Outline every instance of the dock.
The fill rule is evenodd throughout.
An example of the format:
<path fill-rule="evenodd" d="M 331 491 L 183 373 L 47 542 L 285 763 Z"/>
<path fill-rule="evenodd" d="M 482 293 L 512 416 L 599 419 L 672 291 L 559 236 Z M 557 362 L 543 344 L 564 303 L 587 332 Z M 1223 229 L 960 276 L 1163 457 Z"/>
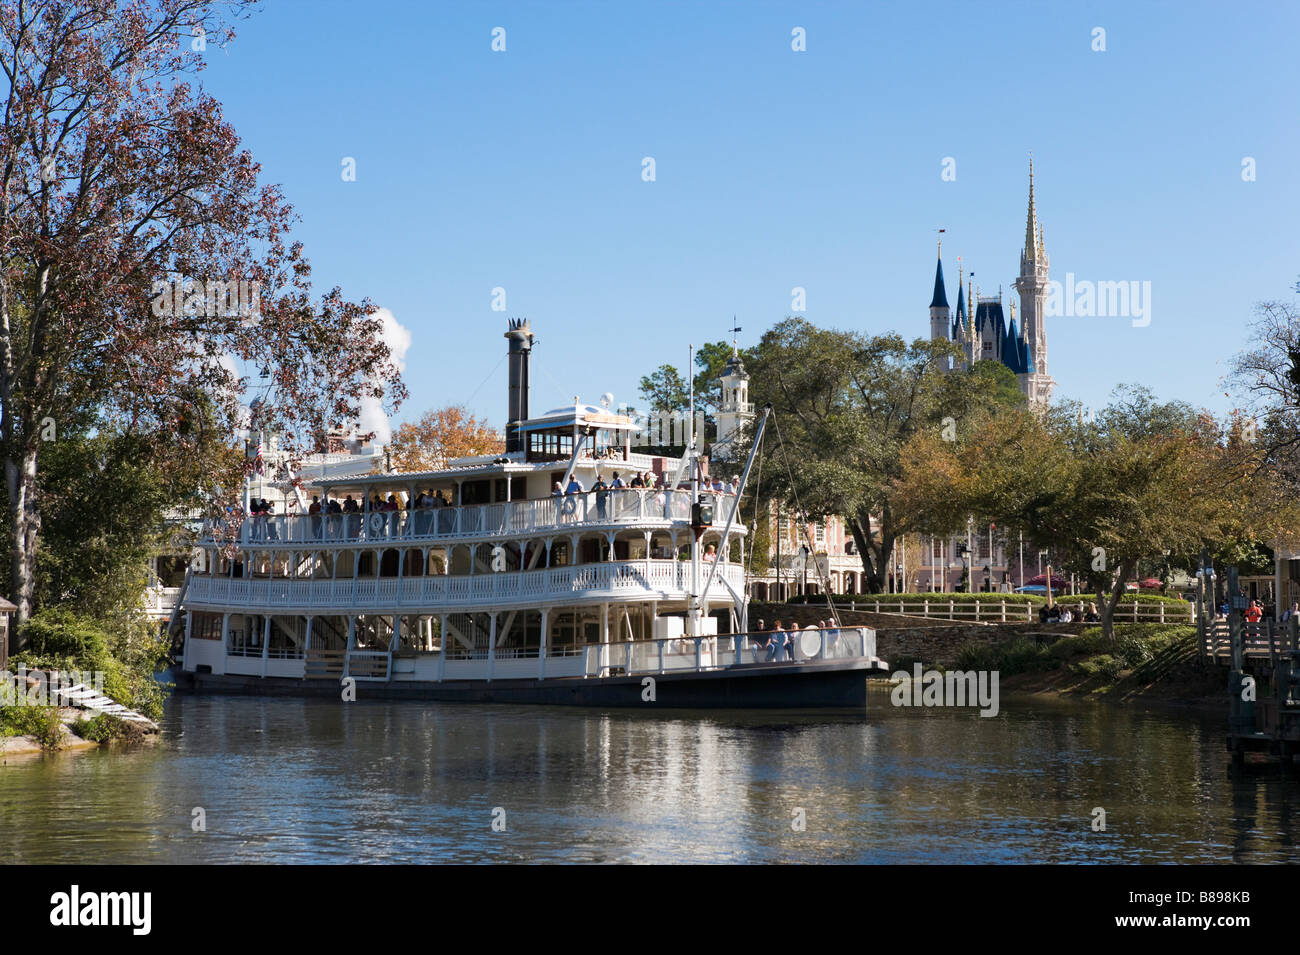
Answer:
<path fill-rule="evenodd" d="M 1233 595 L 1226 620 L 1202 614 L 1199 622 L 1201 658 L 1212 665 L 1227 666 L 1230 709 L 1227 745 L 1235 766 L 1244 762 L 1246 753 L 1261 753 L 1291 765 L 1300 751 L 1300 700 L 1297 696 L 1297 683 L 1300 679 L 1300 617 L 1293 616 L 1282 624 L 1272 620 L 1246 622 L 1244 615 L 1246 600 L 1237 595 L 1235 568 L 1229 568 L 1229 593 Z"/>

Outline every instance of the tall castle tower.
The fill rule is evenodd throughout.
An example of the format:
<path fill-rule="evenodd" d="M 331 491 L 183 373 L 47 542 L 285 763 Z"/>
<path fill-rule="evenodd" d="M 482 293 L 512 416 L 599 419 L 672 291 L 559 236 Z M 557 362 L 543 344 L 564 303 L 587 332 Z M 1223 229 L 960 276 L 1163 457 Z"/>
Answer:
<path fill-rule="evenodd" d="M 1014 299 L 1010 303 L 1010 321 L 1004 315 L 1001 286 L 996 296 L 981 296 L 973 283 L 973 272 L 964 275 L 959 269 L 958 294 L 955 313 L 950 320 L 940 257 L 930 309 L 931 339 L 944 338 L 958 343 L 962 355 L 953 362 L 952 370 L 968 370 L 981 360 L 998 361 L 1015 373 L 1021 389 L 1032 404 L 1047 405 L 1050 401 L 1055 382 L 1047 372 L 1045 320 L 1049 265 L 1041 227 L 1037 218 L 1031 159 L 1025 246 L 1022 251 L 1019 276 L 1015 282 L 1021 305 L 1018 324 Z"/>
<path fill-rule="evenodd" d="M 930 309 L 930 331 L 932 340 L 948 338 L 950 325 L 950 312 L 944 283 L 940 242 L 934 289 Z"/>
<path fill-rule="evenodd" d="M 1043 238 L 1042 226 L 1038 221 L 1036 211 L 1032 158 L 1029 169 L 1029 192 L 1025 244 L 1021 255 L 1020 274 L 1015 283 L 1021 302 L 1022 325 L 1034 369 L 1025 377 L 1025 390 L 1030 402 L 1046 404 L 1050 401 L 1055 382 L 1048 373 L 1045 325 L 1045 309 L 1048 286 L 1049 261 Z"/>

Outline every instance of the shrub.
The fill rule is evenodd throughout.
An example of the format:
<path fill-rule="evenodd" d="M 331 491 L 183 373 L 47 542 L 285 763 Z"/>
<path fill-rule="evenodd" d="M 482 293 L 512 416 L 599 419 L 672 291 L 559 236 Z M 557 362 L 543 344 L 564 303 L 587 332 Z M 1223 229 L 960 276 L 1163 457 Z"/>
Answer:
<path fill-rule="evenodd" d="M 41 707 L 22 705 L 0 706 L 0 736 L 31 736 L 46 750 L 57 750 L 63 743 L 63 729 L 58 709 L 54 707 Z"/>
<path fill-rule="evenodd" d="M 1110 654 L 1101 654 L 1092 656 L 1073 664 L 1073 669 L 1085 675 L 1093 677 L 1101 677 L 1112 681 L 1118 679 L 1125 668 L 1123 663 Z"/>
<path fill-rule="evenodd" d="M 161 666 L 168 650 L 168 640 L 156 632 L 148 621 L 142 618 L 123 617 L 102 621 L 82 617 L 61 608 L 40 612 L 29 620 L 23 632 L 26 646 L 23 652 L 15 656 L 11 665 L 25 664 L 29 668 L 89 671 L 98 671 L 104 674 L 103 692 L 115 701 L 156 720 L 160 718 L 167 688 L 155 681 L 154 674 Z"/>
<path fill-rule="evenodd" d="M 71 730 L 78 736 L 86 740 L 99 743 L 103 743 L 110 740 L 126 738 L 132 736 L 128 724 L 123 720 L 111 714 L 104 713 L 87 719 L 79 719 L 70 724 Z"/>
<path fill-rule="evenodd" d="M 988 670 L 997 669 L 998 655 L 995 647 L 981 643 L 967 643 L 958 650 L 955 660 L 954 668 L 958 670 Z"/>
<path fill-rule="evenodd" d="M 911 672 L 915 664 L 920 663 L 924 670 L 934 670 L 945 673 L 945 668 L 940 664 L 929 662 L 921 657 L 913 655 L 901 655 L 890 660 L 889 664 L 892 672 L 900 670 Z"/>
<path fill-rule="evenodd" d="M 989 645 L 981 643 L 969 643 L 960 648 L 956 656 L 956 668 L 962 670 L 996 670 L 1007 676 L 1031 671 L 1055 668 L 1056 664 L 1047 647 L 1041 646 L 1031 638 L 1018 637 L 999 645 Z"/>

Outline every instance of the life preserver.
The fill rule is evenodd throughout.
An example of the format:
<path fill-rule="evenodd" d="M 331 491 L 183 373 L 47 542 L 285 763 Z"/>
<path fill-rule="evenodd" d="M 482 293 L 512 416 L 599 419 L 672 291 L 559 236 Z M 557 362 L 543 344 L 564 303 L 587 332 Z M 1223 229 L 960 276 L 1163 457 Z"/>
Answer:
<path fill-rule="evenodd" d="M 385 522 L 383 514 L 378 513 L 370 514 L 370 530 L 376 534 L 381 533 L 384 529 Z"/>

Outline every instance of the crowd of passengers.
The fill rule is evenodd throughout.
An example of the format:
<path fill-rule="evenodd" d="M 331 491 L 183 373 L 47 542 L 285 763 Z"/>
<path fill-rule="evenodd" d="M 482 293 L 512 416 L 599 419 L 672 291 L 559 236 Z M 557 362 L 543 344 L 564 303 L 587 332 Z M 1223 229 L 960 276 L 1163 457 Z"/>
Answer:
<path fill-rule="evenodd" d="M 319 496 L 313 496 L 307 512 L 311 516 L 312 537 L 356 537 L 360 535 L 363 518 L 369 517 L 371 534 L 398 536 L 411 526 L 415 535 L 433 533 L 436 516 L 430 512 L 456 505 L 440 491 L 422 490 L 407 507 L 392 493 L 384 500 L 377 492 L 370 497 L 368 508 L 349 493 L 341 502 L 336 498 L 321 502 Z M 665 477 L 649 471 L 634 472 L 626 483 L 616 470 L 608 485 L 599 473 L 591 489 L 596 498 L 598 520 L 605 517 L 608 494 L 622 490 L 668 490 Z M 252 536 L 254 540 L 277 540 L 279 535 L 275 523 L 266 519 L 274 515 L 274 505 L 263 498 L 251 501 L 250 512 L 253 519 Z M 566 487 L 554 481 L 552 497 L 566 497 L 588 493 L 575 474 L 570 476 Z M 739 492 L 739 477 L 728 483 L 715 477 L 712 482 L 706 482 L 704 488 L 714 494 L 736 496 Z M 450 514 L 447 521 L 437 520 L 439 532 L 451 531 Z M 397 515 L 405 509 L 408 517 L 405 527 Z"/>

